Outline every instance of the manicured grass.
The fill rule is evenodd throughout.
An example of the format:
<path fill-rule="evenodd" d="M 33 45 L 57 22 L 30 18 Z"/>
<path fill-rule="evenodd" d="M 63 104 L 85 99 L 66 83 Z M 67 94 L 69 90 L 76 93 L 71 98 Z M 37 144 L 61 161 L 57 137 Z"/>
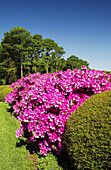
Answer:
<path fill-rule="evenodd" d="M 10 93 L 11 93 L 13 89 L 9 87 L 11 86 L 9 85 L 1 85 L 0 88 L 0 101 L 3 102 L 5 101 L 5 96 Z"/>
<path fill-rule="evenodd" d="M 6 88 L 10 88 L 10 85 L 0 85 L 0 91 Z"/>
<path fill-rule="evenodd" d="M 11 117 L 9 113 L 9 112 L 6 111 L 6 107 L 9 105 L 1 102 L 0 103 L 0 169 L 3 170 L 23 170 L 30 169 L 30 165 L 28 161 L 25 156 L 27 152 L 25 148 L 25 146 L 17 147 L 18 137 L 17 139 L 15 135 L 15 131 L 18 127 L 19 129 L 19 122 L 14 119 L 14 117 Z"/>

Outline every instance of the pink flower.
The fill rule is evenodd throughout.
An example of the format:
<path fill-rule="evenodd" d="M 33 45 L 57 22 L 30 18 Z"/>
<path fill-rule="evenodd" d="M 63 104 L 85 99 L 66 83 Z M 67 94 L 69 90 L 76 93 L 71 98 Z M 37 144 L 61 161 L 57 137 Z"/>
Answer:
<path fill-rule="evenodd" d="M 62 149 L 62 145 L 61 141 L 64 131 L 67 120 L 73 112 L 77 110 L 78 106 L 82 105 L 85 100 L 90 97 L 95 93 L 100 93 L 103 91 L 111 90 L 111 74 L 105 74 L 104 71 L 88 70 L 85 65 L 81 67 L 82 70 L 78 69 L 72 70 L 74 71 L 69 70 L 65 71 L 60 71 L 56 73 L 39 75 L 40 73 L 31 74 L 19 80 L 11 85 L 14 90 L 10 94 L 6 96 L 6 102 L 13 106 L 14 112 L 16 113 L 17 119 L 21 122 L 20 129 L 16 130 L 16 137 L 22 136 L 24 130 L 28 130 L 29 134 L 30 134 L 29 141 L 37 141 L 39 145 L 40 153 L 46 156 L 48 151 L 50 151 L 54 149 L 56 153 L 59 153 L 59 150 Z"/>
<path fill-rule="evenodd" d="M 18 137 L 22 136 L 23 132 L 22 130 L 18 129 L 16 131 L 16 137 Z"/>

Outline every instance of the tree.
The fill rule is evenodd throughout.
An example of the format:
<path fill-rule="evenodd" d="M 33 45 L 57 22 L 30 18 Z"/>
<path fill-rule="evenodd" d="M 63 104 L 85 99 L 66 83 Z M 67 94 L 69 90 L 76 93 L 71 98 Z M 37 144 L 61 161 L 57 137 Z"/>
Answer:
<path fill-rule="evenodd" d="M 4 39 L 2 39 L 2 44 L 1 42 L 2 47 L 8 54 L 8 58 L 10 58 L 15 62 L 16 70 L 17 74 L 19 75 L 18 78 L 22 78 L 23 76 L 23 63 L 25 60 L 25 56 L 26 56 L 28 51 L 28 47 L 31 42 L 31 39 L 30 32 L 21 27 L 18 27 L 11 29 L 10 32 L 8 32 L 4 33 Z"/>
<path fill-rule="evenodd" d="M 63 61 L 61 60 L 60 60 L 62 56 L 65 52 L 63 48 L 64 47 L 59 47 L 58 44 L 55 48 L 55 50 L 56 51 L 52 52 L 52 62 L 51 63 L 54 68 L 55 68 L 55 72 L 59 71 L 58 70 L 59 64 L 60 66 L 60 61 Z"/>
<path fill-rule="evenodd" d="M 67 70 L 66 67 L 66 60 L 64 58 L 60 58 L 57 62 L 58 67 L 57 71 L 61 71 L 59 70 L 63 71 Z"/>
<path fill-rule="evenodd" d="M 57 69 L 59 65 L 59 60 L 64 53 L 65 53 L 63 48 L 58 46 L 55 42 L 54 40 L 46 38 L 47 39 L 42 39 L 42 36 L 38 34 L 31 36 L 29 31 L 28 31 L 21 27 L 17 27 L 12 29 L 8 32 L 4 33 L 4 38 L 2 39 L 1 46 L 1 54 L 0 58 L 1 62 L 0 67 L 0 71 L 3 72 L 5 71 L 4 76 L 6 81 L 10 79 L 10 75 L 12 77 L 12 81 L 15 81 L 20 78 L 22 78 L 26 74 L 39 72 L 43 73 L 47 72 L 47 73 L 52 71 L 52 70 L 57 72 Z M 11 82 L 11 81 L 7 82 L 7 83 Z"/>
<path fill-rule="evenodd" d="M 43 60 L 46 64 L 46 71 L 48 74 L 49 70 L 49 64 L 50 58 L 52 55 L 52 53 L 55 49 L 57 45 L 54 40 L 46 38 L 47 39 L 43 39 L 42 42 L 42 55 L 41 55 Z"/>
<path fill-rule="evenodd" d="M 57 72 L 57 65 L 58 67 L 57 62 L 57 60 L 60 59 L 65 52 L 63 48 L 64 47 L 59 47 L 57 43 L 55 43 L 55 41 L 51 39 L 45 38 L 47 39 L 43 39 L 43 43 L 42 58 L 44 62 L 45 60 L 46 66 L 46 70 L 47 74 L 50 70 L 51 73 L 53 69 L 55 72 Z"/>
<path fill-rule="evenodd" d="M 41 69 L 41 68 L 43 65 L 43 63 L 41 59 L 42 47 L 42 36 L 38 34 L 34 34 L 36 35 L 33 35 L 31 46 L 32 47 L 31 51 L 32 49 L 31 56 L 32 54 L 31 58 L 31 62 L 32 64 L 31 71 L 32 73 L 37 72 L 42 72 Z"/>
<path fill-rule="evenodd" d="M 66 64 L 67 69 L 71 69 L 72 70 L 76 69 L 80 69 L 82 65 L 84 65 L 88 67 L 89 65 L 90 64 L 86 62 L 88 61 L 82 61 L 84 60 L 80 59 L 77 57 L 73 55 L 71 55 L 68 59 L 67 57 Z"/>
<path fill-rule="evenodd" d="M 10 84 L 12 82 L 17 80 L 16 77 L 16 73 L 15 75 L 16 69 L 15 64 L 11 57 L 10 57 L 8 52 L 2 48 L 1 44 L 0 47 L 0 84 Z"/>
<path fill-rule="evenodd" d="M 38 34 L 31 36 L 30 32 L 26 30 L 22 27 L 17 27 L 12 29 L 8 32 L 4 33 L 4 37 L 0 45 L 0 84 L 10 84 L 14 81 L 17 81 L 17 79 L 21 78 L 27 74 L 32 73 L 40 72 L 42 74 L 50 72 L 50 73 L 59 71 L 60 70 L 64 71 L 68 69 L 74 70 L 76 68 L 80 69 L 82 65 L 86 65 L 88 67 L 89 64 L 85 61 L 84 61 L 73 55 L 66 59 L 62 58 L 65 52 L 63 48 L 63 47 L 58 46 L 58 45 L 54 40 L 47 38 L 42 40 L 42 36 Z"/>

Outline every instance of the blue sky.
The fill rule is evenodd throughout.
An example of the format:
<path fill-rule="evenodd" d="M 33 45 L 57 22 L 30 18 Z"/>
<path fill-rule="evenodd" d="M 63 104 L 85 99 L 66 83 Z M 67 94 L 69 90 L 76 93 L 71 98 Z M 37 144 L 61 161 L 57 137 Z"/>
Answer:
<path fill-rule="evenodd" d="M 23 27 L 31 33 L 31 35 L 38 34 L 42 35 L 43 38 L 50 38 L 54 40 L 61 46 L 63 47 L 66 53 L 64 56 L 66 60 L 66 58 L 72 55 L 75 55 L 84 60 L 88 61 L 90 69 L 103 70 L 111 70 L 111 0 L 15 0 L 5 0 L 0 2 L 0 41 L 3 37 L 4 32 L 9 32 L 11 28 L 18 27 Z"/>

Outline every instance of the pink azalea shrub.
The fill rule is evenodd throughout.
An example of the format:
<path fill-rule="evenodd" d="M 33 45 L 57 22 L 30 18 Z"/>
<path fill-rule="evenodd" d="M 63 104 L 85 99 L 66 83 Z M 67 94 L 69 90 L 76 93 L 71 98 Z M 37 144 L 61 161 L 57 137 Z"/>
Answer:
<path fill-rule="evenodd" d="M 30 134 L 29 141 L 38 141 L 40 152 L 42 155 L 46 156 L 48 151 L 54 150 L 57 154 L 62 149 L 62 145 L 61 141 L 63 134 L 66 122 L 70 115 L 76 110 L 78 106 L 82 105 L 84 101 L 95 93 L 100 93 L 103 91 L 111 90 L 111 74 L 106 74 L 102 71 L 89 70 L 83 65 L 81 69 L 76 69 L 73 71 L 69 70 L 65 71 L 60 71 L 56 73 L 39 75 L 41 73 L 32 74 L 19 80 L 11 85 L 14 90 L 10 94 L 6 96 L 6 102 L 13 106 L 14 111 L 17 116 L 17 120 L 21 121 L 20 129 L 16 130 L 16 137 L 22 136 L 23 132 L 27 129 Z"/>

